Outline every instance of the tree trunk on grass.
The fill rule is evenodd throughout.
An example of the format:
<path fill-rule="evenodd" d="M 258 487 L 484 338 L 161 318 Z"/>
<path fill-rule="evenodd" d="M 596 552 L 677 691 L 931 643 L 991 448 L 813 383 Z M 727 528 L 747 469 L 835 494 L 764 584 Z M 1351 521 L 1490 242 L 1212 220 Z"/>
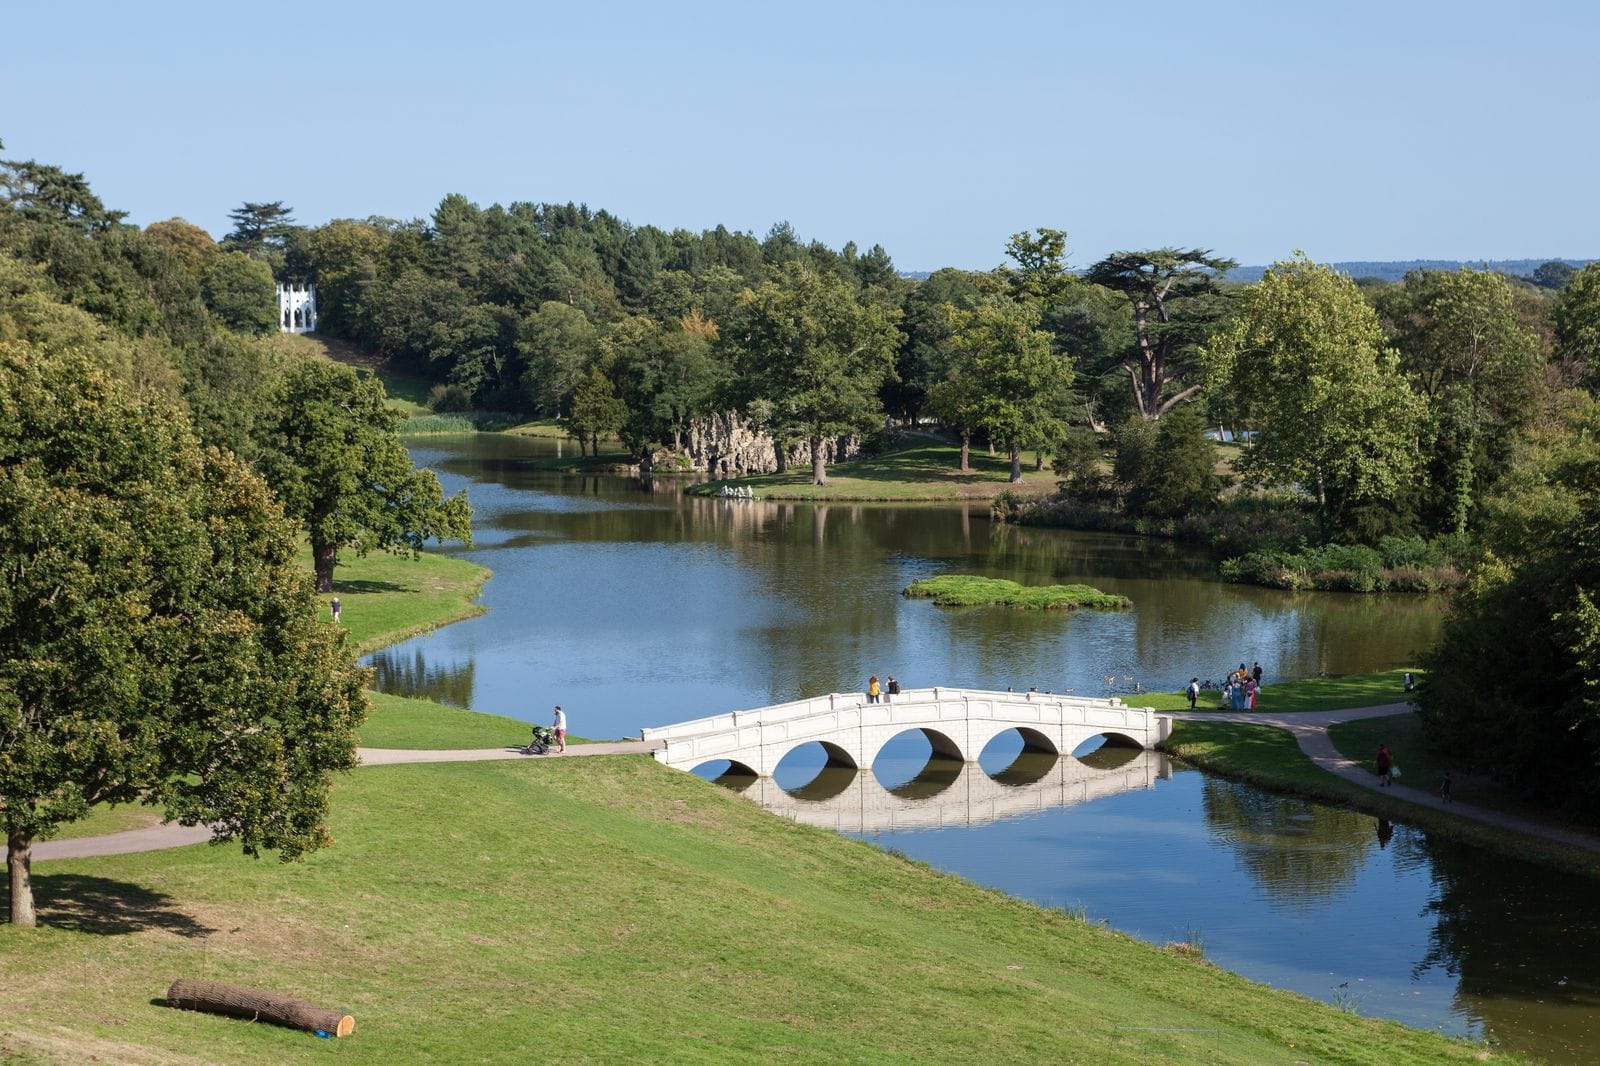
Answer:
<path fill-rule="evenodd" d="M 20 927 L 36 927 L 37 921 L 31 882 L 31 852 L 32 834 L 13 829 L 8 834 L 8 860 L 10 895 L 10 923 Z"/>
<path fill-rule="evenodd" d="M 960 458 L 960 464 L 959 469 L 962 474 L 970 473 L 970 433 L 964 431 L 961 435 Z"/>
<path fill-rule="evenodd" d="M 1019 445 L 1013 444 L 1009 449 L 1011 466 L 1010 483 L 1014 484 L 1022 482 L 1021 457 L 1021 449 Z"/>
<path fill-rule="evenodd" d="M 822 486 L 826 484 L 826 463 L 822 447 L 823 437 L 814 434 L 810 439 L 812 457 L 813 485 Z"/>
<path fill-rule="evenodd" d="M 320 1007 L 292 998 L 219 982 L 180 979 L 173 982 L 167 994 L 167 1006 L 269 1022 L 306 1031 L 319 1031 L 331 1036 L 344 1037 L 354 1031 L 354 1018 L 344 1011 Z"/>

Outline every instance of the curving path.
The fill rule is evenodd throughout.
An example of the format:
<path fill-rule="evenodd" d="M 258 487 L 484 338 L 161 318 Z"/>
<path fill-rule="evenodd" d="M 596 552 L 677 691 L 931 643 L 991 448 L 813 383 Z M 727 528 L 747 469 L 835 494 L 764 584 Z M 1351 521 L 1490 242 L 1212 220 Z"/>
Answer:
<path fill-rule="evenodd" d="M 1348 721 L 1402 714 L 1412 710 L 1410 703 L 1394 703 L 1376 706 L 1289 714 L 1258 712 L 1168 712 L 1174 719 L 1220 721 L 1271 726 L 1291 732 L 1301 750 L 1319 767 L 1367 790 L 1382 791 L 1404 801 L 1509 830 L 1600 853 L 1600 836 L 1463 802 L 1445 802 L 1432 792 L 1401 784 L 1383 790 L 1367 762 L 1351 759 L 1337 750 L 1328 733 L 1329 726 Z"/>
<path fill-rule="evenodd" d="M 41 860 L 103 856 L 165 849 L 210 841 L 211 833 L 205 826 L 185 827 L 174 823 L 110 834 L 36 843 L 32 846 L 31 860 Z M 551 758 L 559 756 L 525 756 L 515 747 L 485 749 L 395 749 L 357 748 L 360 764 L 368 766 L 425 763 Z M 639 741 L 570 744 L 565 754 L 558 757 L 589 756 L 648 753 L 659 747 L 659 743 Z"/>
<path fill-rule="evenodd" d="M 1379 791 L 1378 779 L 1363 762 L 1346 757 L 1334 747 L 1327 728 L 1342 722 L 1407 713 L 1411 708 L 1407 702 L 1366 707 L 1287 714 L 1263 712 L 1164 712 L 1176 719 L 1231 722 L 1270 726 L 1289 731 L 1305 754 L 1322 769 L 1363 788 Z M 31 851 L 33 860 L 89 857 L 149 851 L 209 841 L 211 832 L 203 826 L 187 827 L 171 824 L 106 835 L 36 843 Z M 1550 824 L 1467 803 L 1446 803 L 1430 792 L 1405 785 L 1392 786 L 1393 798 L 1509 830 L 1600 853 L 1600 836 Z M 358 748 L 362 766 L 546 758 L 522 755 L 516 747 L 484 749 L 442 749 L 428 750 Z M 660 742 L 622 741 L 570 745 L 564 757 L 633 754 L 646 754 L 660 746 Z"/>

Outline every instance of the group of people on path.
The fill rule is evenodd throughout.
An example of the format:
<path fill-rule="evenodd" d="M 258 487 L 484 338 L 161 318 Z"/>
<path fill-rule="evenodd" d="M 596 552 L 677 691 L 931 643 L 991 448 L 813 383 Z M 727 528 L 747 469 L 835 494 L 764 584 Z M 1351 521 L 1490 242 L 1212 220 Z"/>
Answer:
<path fill-rule="evenodd" d="M 1236 711 L 1256 710 L 1258 692 L 1262 689 L 1263 668 L 1257 660 L 1248 670 L 1242 661 L 1236 669 L 1229 672 L 1221 689 L 1222 707 Z M 1193 677 L 1186 690 L 1186 694 L 1191 710 L 1195 709 L 1201 690 L 1206 687 L 1212 687 L 1210 681 L 1203 685 L 1198 677 Z"/>
<path fill-rule="evenodd" d="M 884 702 L 889 702 L 893 696 L 898 695 L 901 690 L 900 684 L 893 675 L 888 675 L 886 682 L 881 683 L 877 675 L 873 674 L 869 678 L 866 693 L 868 703 L 879 703 L 881 698 Z"/>

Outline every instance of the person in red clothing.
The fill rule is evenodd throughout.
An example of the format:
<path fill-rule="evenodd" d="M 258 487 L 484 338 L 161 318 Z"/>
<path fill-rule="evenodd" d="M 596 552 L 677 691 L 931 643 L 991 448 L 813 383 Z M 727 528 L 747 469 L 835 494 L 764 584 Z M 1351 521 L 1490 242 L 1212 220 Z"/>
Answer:
<path fill-rule="evenodd" d="M 1391 774 L 1393 763 L 1393 757 L 1386 745 L 1380 744 L 1376 757 L 1376 764 L 1381 787 L 1391 786 L 1392 782 Z"/>

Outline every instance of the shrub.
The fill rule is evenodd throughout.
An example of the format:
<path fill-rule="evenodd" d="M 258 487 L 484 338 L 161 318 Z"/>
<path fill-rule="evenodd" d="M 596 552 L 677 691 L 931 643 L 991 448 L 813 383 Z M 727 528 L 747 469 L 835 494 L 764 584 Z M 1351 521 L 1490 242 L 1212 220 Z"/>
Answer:
<path fill-rule="evenodd" d="M 427 401 L 428 408 L 437 413 L 458 413 L 472 410 L 473 400 L 471 393 L 459 383 L 437 384 L 430 390 Z"/>

